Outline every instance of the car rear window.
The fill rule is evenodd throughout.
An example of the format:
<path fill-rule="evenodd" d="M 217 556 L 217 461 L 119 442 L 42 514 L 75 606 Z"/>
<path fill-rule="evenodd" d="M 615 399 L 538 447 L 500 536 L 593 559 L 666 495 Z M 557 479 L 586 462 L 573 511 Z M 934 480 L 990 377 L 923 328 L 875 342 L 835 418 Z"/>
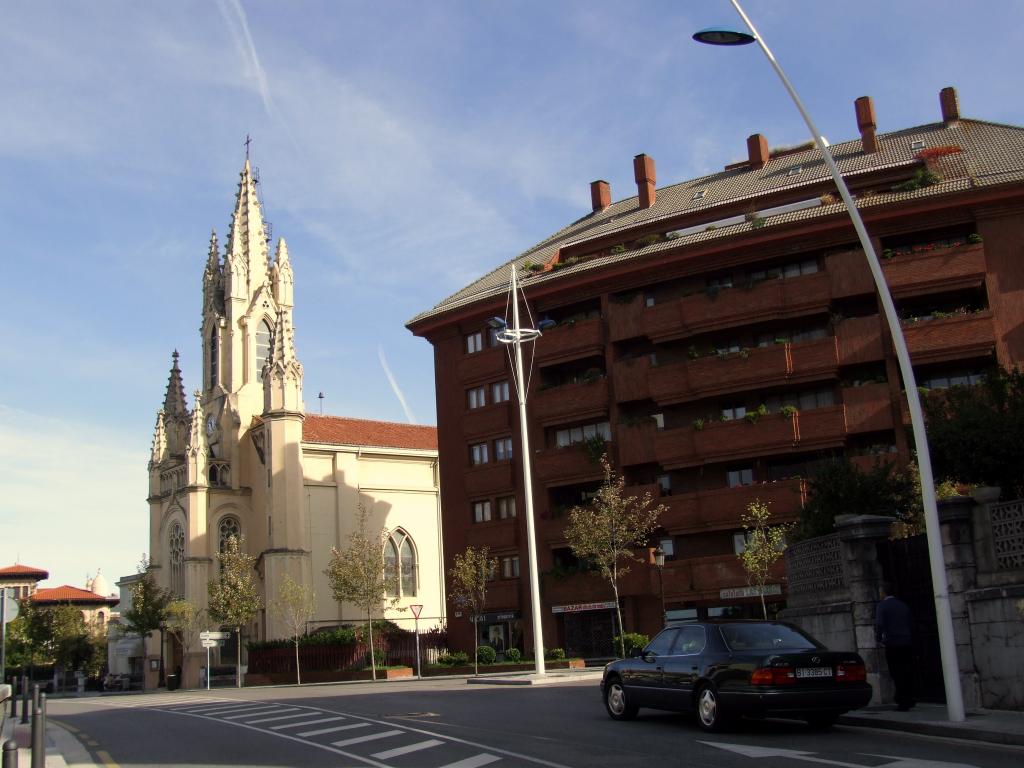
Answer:
<path fill-rule="evenodd" d="M 806 650 L 818 648 L 817 644 L 797 629 L 783 624 L 726 624 L 720 626 L 721 633 L 729 648 L 736 651 L 755 650 L 772 650 L 789 649 Z"/>

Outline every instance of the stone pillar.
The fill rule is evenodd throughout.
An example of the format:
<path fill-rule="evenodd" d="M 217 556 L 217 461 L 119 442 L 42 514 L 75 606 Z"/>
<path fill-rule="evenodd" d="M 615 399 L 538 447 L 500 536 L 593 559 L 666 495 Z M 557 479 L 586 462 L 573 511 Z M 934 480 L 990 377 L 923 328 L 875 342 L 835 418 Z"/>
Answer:
<path fill-rule="evenodd" d="M 973 525 L 975 502 L 971 497 L 959 496 L 939 501 L 938 508 L 944 561 L 946 565 L 950 608 L 952 616 L 957 657 L 965 708 L 970 709 L 981 705 L 979 678 L 974 660 L 969 611 L 967 603 L 967 593 L 976 587 L 977 567 L 974 548 Z"/>
<path fill-rule="evenodd" d="M 893 517 L 874 515 L 845 515 L 836 517 L 836 527 L 840 536 L 844 576 L 849 591 L 857 652 L 864 658 L 867 669 L 867 678 L 873 689 L 872 703 L 877 704 L 883 701 L 891 701 L 893 696 L 891 680 L 887 674 L 880 674 L 885 669 L 884 652 L 875 639 L 875 609 L 878 599 L 878 587 L 883 578 L 882 569 L 877 557 L 878 542 L 889 539 Z"/>

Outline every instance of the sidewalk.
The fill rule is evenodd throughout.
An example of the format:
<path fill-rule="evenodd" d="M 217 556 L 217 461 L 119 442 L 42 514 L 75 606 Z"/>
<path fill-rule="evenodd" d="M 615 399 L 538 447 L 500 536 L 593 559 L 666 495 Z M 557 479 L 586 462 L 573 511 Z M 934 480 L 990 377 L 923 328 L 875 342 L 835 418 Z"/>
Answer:
<path fill-rule="evenodd" d="M 47 725 L 45 740 L 46 755 L 45 762 L 46 768 L 92 768 L 99 765 L 80 742 L 65 729 L 51 721 Z M 28 768 L 31 764 L 31 721 L 27 724 L 20 724 L 20 718 L 15 720 L 8 716 L 4 720 L 0 741 L 0 745 L 10 739 L 14 739 L 18 745 L 18 768 Z"/>
<path fill-rule="evenodd" d="M 1024 712 L 1004 710 L 979 709 L 968 711 L 964 723 L 949 723 L 945 704 L 919 704 L 907 712 L 896 711 L 892 705 L 869 707 L 843 715 L 838 722 L 842 725 L 879 728 L 949 738 L 954 738 L 1006 745 L 1024 746 Z"/>

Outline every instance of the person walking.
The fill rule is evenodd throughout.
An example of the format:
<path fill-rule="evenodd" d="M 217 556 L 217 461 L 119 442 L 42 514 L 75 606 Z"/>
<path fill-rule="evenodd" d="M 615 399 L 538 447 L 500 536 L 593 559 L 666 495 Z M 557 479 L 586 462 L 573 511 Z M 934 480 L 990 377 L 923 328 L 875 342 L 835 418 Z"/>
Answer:
<path fill-rule="evenodd" d="M 911 644 L 912 636 L 912 620 L 909 606 L 894 595 L 892 585 L 884 581 L 880 586 L 880 599 L 877 605 L 875 625 L 876 639 L 884 646 L 887 665 L 895 688 L 895 697 L 898 711 L 907 711 L 915 705 L 914 684 L 914 662 Z"/>

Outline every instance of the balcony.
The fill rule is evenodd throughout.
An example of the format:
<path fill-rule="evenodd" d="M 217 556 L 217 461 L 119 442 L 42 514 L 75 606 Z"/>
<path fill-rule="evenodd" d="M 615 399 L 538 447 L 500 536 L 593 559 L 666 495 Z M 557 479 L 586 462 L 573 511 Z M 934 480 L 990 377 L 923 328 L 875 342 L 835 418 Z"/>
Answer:
<path fill-rule="evenodd" d="M 520 578 L 498 579 L 487 582 L 486 595 L 486 608 L 487 612 L 496 611 L 512 610 L 520 608 Z"/>
<path fill-rule="evenodd" d="M 755 485 L 665 496 L 654 500 L 667 508 L 659 520 L 659 525 L 674 535 L 696 533 L 715 530 L 731 530 L 741 527 L 740 516 L 751 502 L 759 500 L 770 504 L 773 518 L 779 521 L 794 520 L 802 508 L 807 496 L 806 482 L 798 478 Z M 649 487 L 627 489 L 633 495 L 639 495 Z"/>
<path fill-rule="evenodd" d="M 604 341 L 602 335 L 602 322 L 600 318 L 591 319 L 562 324 L 544 333 L 536 342 L 536 359 L 537 363 L 546 365 L 587 356 L 604 354 Z"/>
<path fill-rule="evenodd" d="M 883 261 L 883 269 L 891 292 L 894 296 L 905 297 L 977 286 L 983 281 L 986 273 L 986 261 L 983 245 L 978 244 L 956 246 L 897 256 Z"/>
<path fill-rule="evenodd" d="M 472 524 L 466 530 L 466 539 L 467 545 L 477 547 L 488 546 L 491 550 L 512 549 L 518 546 L 518 525 L 516 517 L 511 519 L 499 520 Z"/>
<path fill-rule="evenodd" d="M 536 391 L 531 397 L 529 402 L 532 419 L 544 425 L 549 425 L 590 418 L 605 420 L 608 413 L 608 381 L 604 377 L 593 382 L 567 385 Z"/>
<path fill-rule="evenodd" d="M 842 396 L 846 411 L 847 425 L 849 433 L 858 433 L 888 430 L 893 429 L 893 411 L 890 391 L 888 383 L 876 383 L 857 387 L 847 387 L 842 390 Z"/>
<path fill-rule="evenodd" d="M 846 429 L 845 411 L 842 405 L 805 411 L 788 416 L 773 413 L 752 424 L 744 420 L 706 423 L 702 429 L 688 427 L 664 430 L 655 433 L 654 450 L 656 459 L 666 470 L 729 460 L 841 446 L 845 443 Z"/>
<path fill-rule="evenodd" d="M 467 411 L 461 419 L 462 430 L 463 436 L 470 437 L 508 432 L 512 426 L 510 404 L 506 402 Z"/>
<path fill-rule="evenodd" d="M 602 479 L 602 469 L 599 463 L 592 461 L 581 444 L 566 447 L 542 450 L 534 454 L 532 467 L 534 476 L 539 483 L 546 486 L 564 485 Z"/>
<path fill-rule="evenodd" d="M 621 424 L 615 434 L 618 450 L 619 461 L 623 465 L 635 465 L 652 463 L 656 461 L 654 444 L 656 435 L 659 433 L 653 421 L 648 419 L 640 424 Z"/>
<path fill-rule="evenodd" d="M 514 488 L 513 473 L 513 462 L 497 462 L 470 468 L 466 470 L 464 483 L 466 494 L 471 497 L 479 496 L 502 491 L 510 491 Z"/>
<path fill-rule="evenodd" d="M 996 345 L 991 310 L 986 310 L 978 313 L 961 315 L 912 323 L 904 322 L 903 330 L 912 361 L 916 365 L 989 356 Z"/>
<path fill-rule="evenodd" d="M 845 319 L 838 324 L 836 331 L 839 361 L 841 365 L 857 365 L 882 360 L 884 356 L 881 331 L 883 318 L 879 315 L 869 315 L 869 316 Z"/>
<path fill-rule="evenodd" d="M 471 354 L 462 354 L 456 363 L 457 375 L 460 382 L 465 383 L 477 382 L 485 379 L 502 375 L 507 369 L 507 354 L 503 344 L 492 348 L 487 348 L 479 352 Z"/>

